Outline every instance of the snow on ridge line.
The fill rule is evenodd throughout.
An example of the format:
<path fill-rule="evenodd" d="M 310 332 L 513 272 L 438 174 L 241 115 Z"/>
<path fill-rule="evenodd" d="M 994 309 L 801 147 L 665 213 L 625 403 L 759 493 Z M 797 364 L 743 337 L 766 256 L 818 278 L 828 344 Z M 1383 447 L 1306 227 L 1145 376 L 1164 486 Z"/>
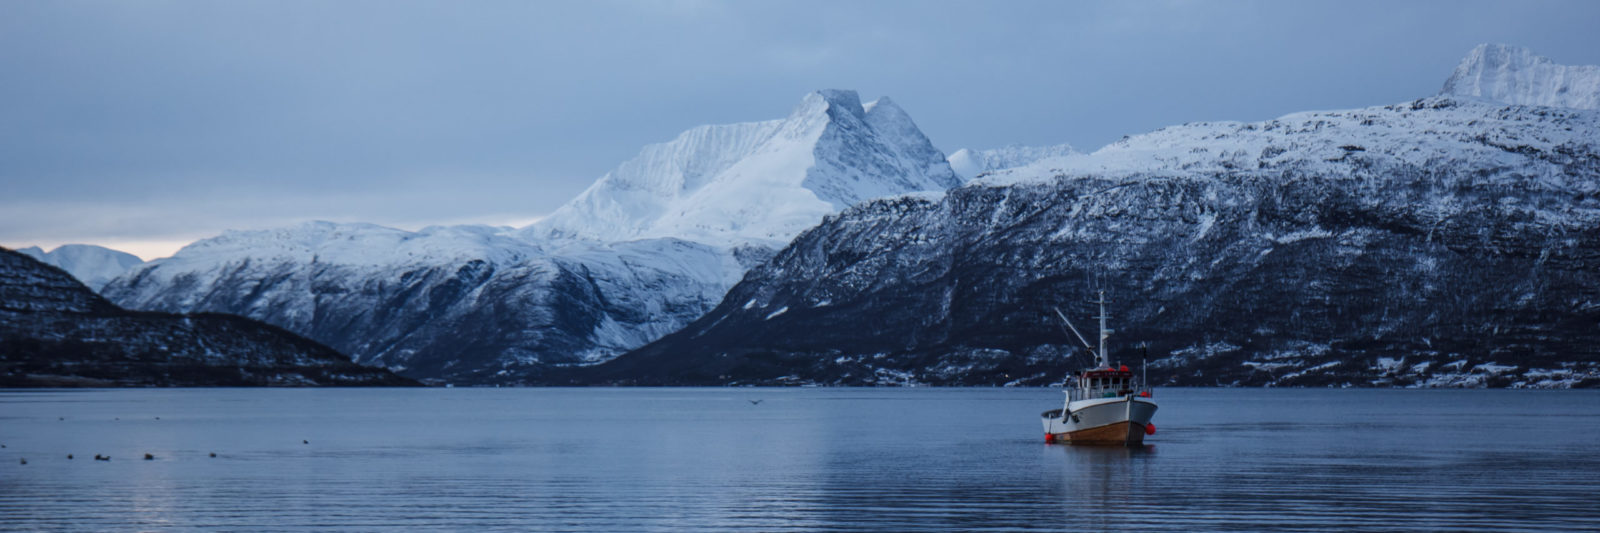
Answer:
<path fill-rule="evenodd" d="M 132 254 L 97 245 L 77 244 L 63 244 L 46 253 L 36 245 L 14 251 L 33 257 L 43 263 L 61 268 L 90 288 L 97 290 L 123 273 L 146 262 Z"/>
<path fill-rule="evenodd" d="M 1105 179 L 1141 179 L 1156 174 L 1231 173 L 1278 169 L 1290 166 L 1310 171 L 1337 172 L 1351 165 L 1389 164 L 1427 166 L 1468 159 L 1499 160 L 1513 167 L 1525 157 L 1500 145 L 1507 141 L 1534 150 L 1553 150 L 1564 144 L 1591 144 L 1600 140 L 1600 116 L 1595 111 L 1563 108 L 1535 110 L 1507 104 L 1448 96 L 1436 96 L 1399 104 L 1338 111 L 1297 112 L 1263 122 L 1199 122 L 1161 128 L 1147 133 L 1130 136 L 1088 154 L 1081 153 L 1037 161 L 1027 166 L 1000 170 L 973 181 L 972 185 L 1001 186 L 1025 182 L 1048 181 L 1064 175 L 1097 177 Z"/>
<path fill-rule="evenodd" d="M 1482 43 L 1465 55 L 1438 95 L 1408 104 L 1429 106 L 1435 109 L 1409 115 L 1395 105 L 1348 110 L 1295 112 L 1269 121 L 1250 123 L 1234 121 L 1197 122 L 1171 126 L 1128 137 L 1088 154 L 1067 150 L 1025 161 L 1004 161 L 1006 151 L 1027 153 L 1027 147 L 983 151 L 959 150 L 949 156 L 953 169 L 986 185 L 1001 186 L 1015 182 L 1042 179 L 1061 173 L 1091 174 L 1109 177 L 1182 169 L 1230 170 L 1288 159 L 1330 161 L 1347 155 L 1346 146 L 1406 144 L 1412 151 L 1393 150 L 1389 155 L 1409 163 L 1424 164 L 1423 154 L 1448 157 L 1449 148 L 1462 146 L 1460 139 L 1426 138 L 1413 132 L 1446 129 L 1453 135 L 1471 134 L 1469 122 L 1492 115 L 1483 106 L 1539 106 L 1567 108 L 1581 112 L 1600 109 L 1600 66 L 1562 66 L 1523 47 Z M 1298 129 L 1306 140 L 1320 135 L 1321 147 L 1307 140 L 1293 146 L 1275 145 L 1273 141 L 1293 141 L 1292 137 L 1275 138 L 1262 132 Z M 1423 127 L 1412 120 L 1442 119 L 1442 124 Z M 1552 144 L 1584 141 L 1582 136 L 1567 135 Z M 1351 124 L 1353 116 L 1371 122 Z M 1501 155 L 1487 149 L 1485 156 Z M 1330 124 L 1336 131 L 1321 131 Z"/>
<path fill-rule="evenodd" d="M 401 265 L 435 260 L 480 259 L 495 261 L 515 261 L 531 256 L 542 255 L 543 249 L 536 244 L 517 238 L 510 228 L 478 225 L 432 226 L 413 231 L 366 223 L 339 223 L 323 221 L 310 221 L 291 226 L 253 230 L 228 230 L 219 235 L 189 244 L 170 257 L 151 261 L 148 265 L 189 266 L 218 265 L 253 260 L 273 259 L 303 262 L 321 262 L 351 265 Z"/>
<path fill-rule="evenodd" d="M 947 159 L 951 167 L 965 182 L 987 172 L 1029 165 L 1041 160 L 1062 157 L 1080 153 L 1070 145 L 1064 144 L 1038 147 L 1013 145 L 995 149 L 983 150 L 960 149 L 950 154 Z"/>
<path fill-rule="evenodd" d="M 1600 109 L 1600 66 L 1586 65 L 1561 65 L 1526 48 L 1501 44 L 1481 44 L 1474 48 L 1458 65 L 1439 94 L 1482 99 L 1506 104 L 1546 106 L 1593 110 Z"/>
<path fill-rule="evenodd" d="M 536 240 L 574 238 L 609 241 L 645 238 L 673 237 L 722 246 L 749 244 L 778 247 L 828 214 L 865 199 L 925 189 L 944 189 L 959 183 L 943 158 L 904 111 L 886 97 L 864 105 L 853 90 L 823 90 L 808 94 L 785 119 L 693 128 L 667 143 L 653 144 L 596 181 L 588 189 L 544 219 L 520 231 L 524 237 Z"/>

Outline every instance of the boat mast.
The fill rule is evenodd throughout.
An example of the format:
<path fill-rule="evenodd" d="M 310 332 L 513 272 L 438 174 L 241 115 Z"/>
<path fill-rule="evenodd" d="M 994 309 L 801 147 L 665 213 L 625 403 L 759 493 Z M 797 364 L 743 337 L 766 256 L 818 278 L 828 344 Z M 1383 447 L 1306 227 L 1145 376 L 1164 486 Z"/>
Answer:
<path fill-rule="evenodd" d="M 1106 352 L 1105 343 L 1111 331 L 1107 329 L 1107 318 L 1105 307 L 1104 290 L 1099 291 L 1099 316 L 1098 316 L 1100 328 L 1099 345 L 1099 366 L 1106 368 L 1110 368 L 1109 360 Z"/>

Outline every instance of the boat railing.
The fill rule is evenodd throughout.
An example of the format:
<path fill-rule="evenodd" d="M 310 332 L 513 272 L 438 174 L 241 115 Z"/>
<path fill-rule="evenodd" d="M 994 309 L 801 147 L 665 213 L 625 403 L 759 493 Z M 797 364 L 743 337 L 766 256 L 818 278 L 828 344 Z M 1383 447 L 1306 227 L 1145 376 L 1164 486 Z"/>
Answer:
<path fill-rule="evenodd" d="M 1076 388 L 1068 389 L 1069 401 L 1076 401 L 1092 399 L 1113 398 L 1122 398 L 1132 394 L 1142 397 L 1150 397 L 1152 392 L 1151 387 L 1128 387 L 1126 388 Z"/>

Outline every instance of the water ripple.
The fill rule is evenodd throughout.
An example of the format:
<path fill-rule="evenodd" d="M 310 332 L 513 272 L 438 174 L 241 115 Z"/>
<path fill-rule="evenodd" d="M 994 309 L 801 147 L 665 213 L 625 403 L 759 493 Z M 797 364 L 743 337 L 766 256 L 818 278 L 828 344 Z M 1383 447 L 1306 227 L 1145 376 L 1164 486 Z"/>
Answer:
<path fill-rule="evenodd" d="M 1031 415 L 1059 394 L 1048 390 L 759 390 L 760 407 L 727 390 L 538 390 L 505 391 L 268 391 L 246 390 L 1 393 L 0 531 L 419 530 L 554 531 L 679 530 L 827 531 L 1250 530 L 1327 531 L 1600 529 L 1600 462 L 1590 450 L 1600 430 L 1596 393 L 1521 393 L 1510 391 L 1398 394 L 1394 391 L 1164 390 L 1159 434 L 1142 449 L 1043 446 Z M 110 453 L 111 462 L 90 460 L 95 453 Z"/>

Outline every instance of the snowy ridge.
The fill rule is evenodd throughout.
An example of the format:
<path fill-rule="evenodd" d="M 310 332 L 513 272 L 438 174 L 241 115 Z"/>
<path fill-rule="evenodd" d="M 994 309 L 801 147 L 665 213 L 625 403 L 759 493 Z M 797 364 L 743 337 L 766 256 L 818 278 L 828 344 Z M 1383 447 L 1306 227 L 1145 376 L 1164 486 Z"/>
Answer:
<path fill-rule="evenodd" d="M 790 116 L 781 120 L 694 128 L 668 143 L 647 146 L 640 154 L 598 180 L 576 198 L 522 233 L 532 240 L 571 237 L 607 241 L 669 237 L 723 246 L 754 244 L 776 247 L 828 214 L 865 199 L 923 190 L 945 190 L 959 182 L 942 157 L 904 112 L 886 98 L 865 106 L 853 91 L 829 90 L 808 94 Z"/>
<path fill-rule="evenodd" d="M 65 270 L 91 289 L 97 290 L 114 278 L 133 267 L 144 263 L 141 259 L 131 254 L 95 245 L 70 244 L 60 246 L 47 253 L 36 246 L 15 250 L 45 263 Z"/>
<path fill-rule="evenodd" d="M 1574 193 L 1594 192 L 1600 184 L 1576 176 L 1560 166 L 1527 163 L 1540 152 L 1556 153 L 1595 144 L 1597 112 L 1571 109 L 1532 109 L 1450 97 L 1433 97 L 1403 104 L 1344 111 L 1294 113 L 1271 121 L 1252 123 L 1228 122 L 1191 123 L 1126 138 L 1092 153 L 1071 155 L 995 172 L 977 182 L 993 186 L 1053 180 L 1062 175 L 1093 175 L 1108 178 L 1145 179 L 1165 173 L 1264 171 L 1351 175 L 1355 170 L 1380 165 L 1421 168 L 1470 165 L 1491 169 L 1490 175 L 1508 182 L 1530 181 Z"/>
<path fill-rule="evenodd" d="M 966 149 L 957 150 L 948 157 L 948 161 L 953 170 L 965 180 L 970 180 L 984 173 L 996 170 L 1028 165 L 1044 159 L 1067 156 L 1080 153 L 1067 143 L 1053 146 L 1038 147 L 1018 146 L 1008 146 L 1003 148 L 977 151 Z"/>
<path fill-rule="evenodd" d="M 531 365 L 591 364 L 674 330 L 711 306 L 744 270 L 730 251 L 678 240 L 650 239 L 617 243 L 566 241 L 548 249 L 515 237 L 515 229 L 480 226 L 431 227 L 415 232 L 367 224 L 311 222 L 287 228 L 230 232 L 189 245 L 170 258 L 153 261 L 106 286 L 106 296 L 127 306 L 162 311 L 216 311 L 250 316 L 322 340 L 365 364 L 377 364 L 398 370 L 421 369 L 421 375 L 437 377 L 449 369 L 451 379 L 483 380 L 483 371 Z"/>
<path fill-rule="evenodd" d="M 1482 44 L 1473 49 L 1461 62 L 1444 85 L 1441 95 L 1478 98 L 1506 104 L 1562 107 L 1591 110 L 1600 109 L 1600 66 L 1569 66 L 1556 64 L 1548 58 L 1536 55 L 1529 49 L 1499 44 Z"/>
<path fill-rule="evenodd" d="M 512 262 L 543 253 L 537 245 L 516 237 L 513 228 L 475 225 L 449 226 L 432 226 L 413 232 L 371 224 L 312 221 L 293 226 L 261 230 L 230 230 L 217 237 L 200 240 L 181 249 L 170 258 L 151 261 L 168 267 L 269 259 L 310 264 L 318 262 L 347 265 L 388 266 L 466 259 L 483 259 Z"/>
<path fill-rule="evenodd" d="M 1550 180 L 1567 181 L 1571 176 L 1546 166 L 1515 167 L 1523 158 L 1516 147 L 1546 149 L 1592 142 L 1594 111 L 1600 103 L 1600 66 L 1560 66 L 1523 48 L 1486 44 L 1474 48 L 1455 70 L 1440 95 L 1404 104 L 1340 111 L 1293 113 L 1267 122 L 1202 122 L 1173 126 L 1125 138 L 1088 154 L 1067 152 L 1021 164 L 989 165 L 985 183 L 999 185 L 1063 174 L 1127 176 L 1166 171 L 1228 172 L 1251 169 L 1276 169 L 1289 165 L 1306 172 L 1348 173 L 1356 165 L 1386 164 L 1424 166 L 1468 164 L 1479 160 L 1498 161 L 1504 176 L 1517 177 L 1531 171 L 1543 171 Z M 1505 105 L 1568 107 L 1564 110 L 1534 111 L 1509 108 Z M 958 166 L 985 159 L 958 151 L 962 160 Z M 1591 190 L 1595 184 L 1569 183 L 1576 190 Z M 1550 126 L 1555 122 L 1577 124 L 1574 128 Z"/>

